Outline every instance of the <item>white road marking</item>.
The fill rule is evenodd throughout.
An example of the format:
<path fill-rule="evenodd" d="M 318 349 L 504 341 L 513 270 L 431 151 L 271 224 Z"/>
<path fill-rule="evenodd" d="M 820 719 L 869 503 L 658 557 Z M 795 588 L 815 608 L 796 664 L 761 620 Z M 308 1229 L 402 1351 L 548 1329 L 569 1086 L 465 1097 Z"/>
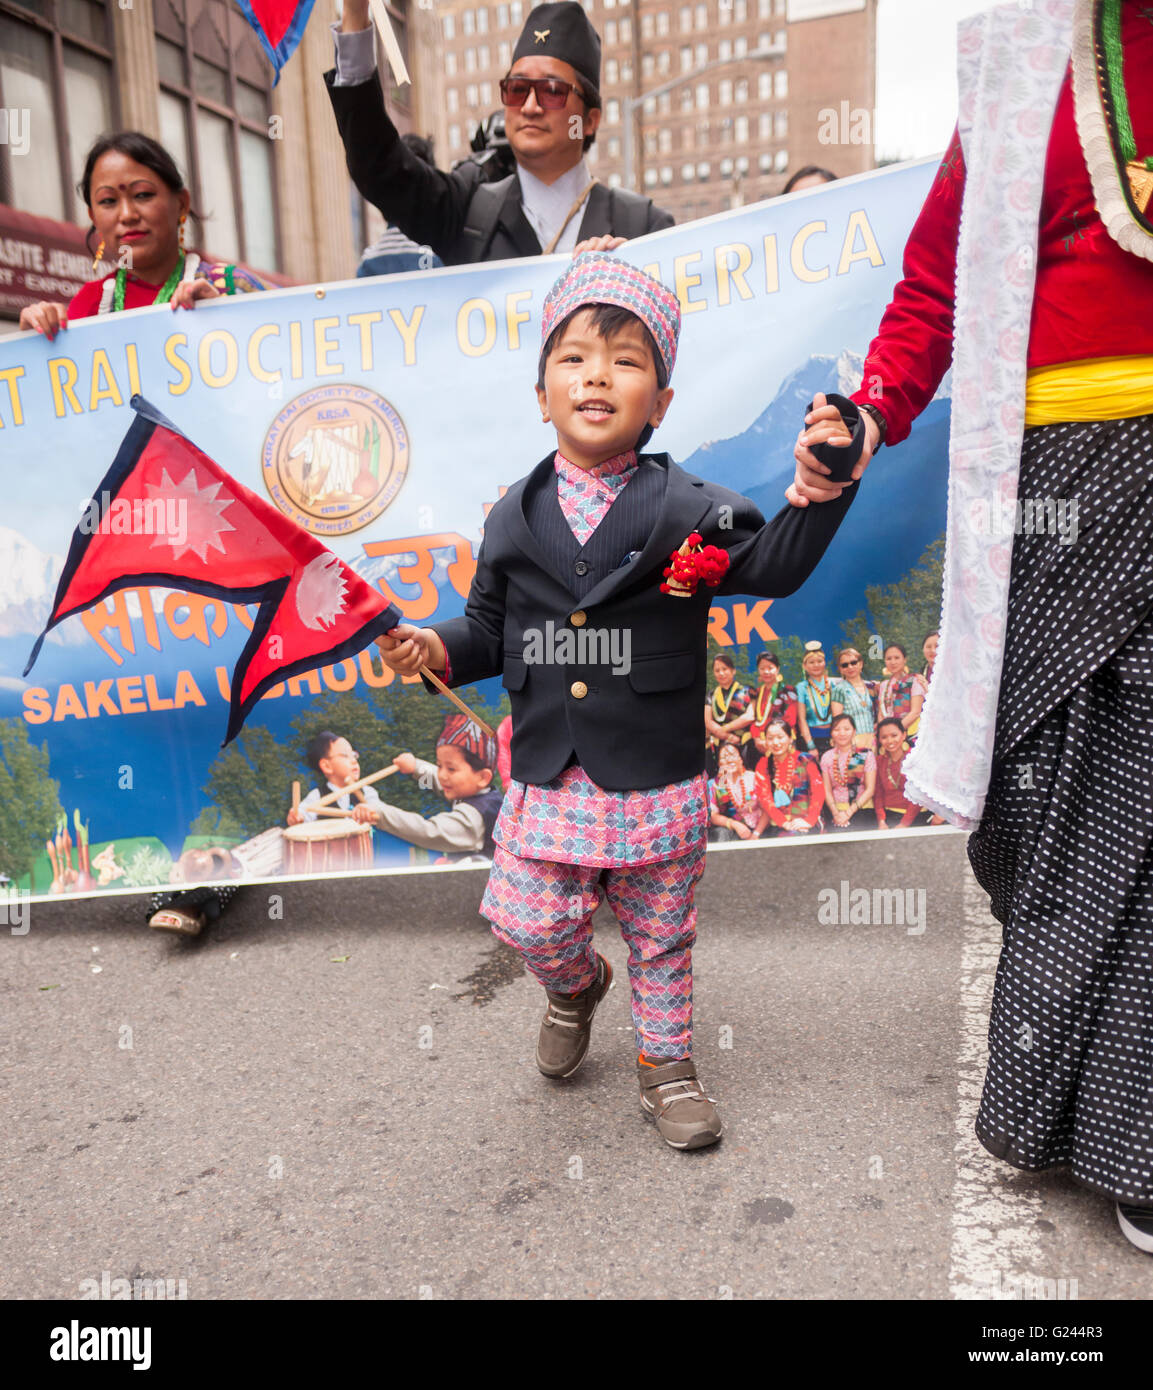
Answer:
<path fill-rule="evenodd" d="M 963 870 L 963 945 L 961 969 L 961 1022 L 958 1055 L 958 1102 L 956 1116 L 956 1173 L 953 1196 L 953 1228 L 949 1280 L 950 1295 L 957 1300 L 1015 1300 L 1038 1274 L 1044 1255 L 1035 1223 L 1043 1212 L 1042 1199 L 1003 1187 L 1007 1167 L 985 1150 L 973 1131 L 988 1059 L 987 1034 L 994 979 L 1001 946 L 1001 926 L 988 911 L 988 899 L 966 863 Z"/>

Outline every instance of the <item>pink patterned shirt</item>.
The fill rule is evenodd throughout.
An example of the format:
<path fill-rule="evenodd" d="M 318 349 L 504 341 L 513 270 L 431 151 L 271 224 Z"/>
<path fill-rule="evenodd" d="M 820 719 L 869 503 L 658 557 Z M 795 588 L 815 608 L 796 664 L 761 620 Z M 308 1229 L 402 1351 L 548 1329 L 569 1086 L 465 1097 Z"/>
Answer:
<path fill-rule="evenodd" d="M 534 786 L 511 778 L 493 837 L 508 852 L 524 858 L 608 868 L 649 864 L 677 858 L 698 848 L 706 836 L 708 820 L 707 774 L 667 786 L 623 792 L 601 789 L 578 765 L 569 767 L 549 783 Z M 557 452 L 555 460 L 561 509 L 577 541 L 585 545 L 639 465 L 634 449 L 585 471 Z"/>

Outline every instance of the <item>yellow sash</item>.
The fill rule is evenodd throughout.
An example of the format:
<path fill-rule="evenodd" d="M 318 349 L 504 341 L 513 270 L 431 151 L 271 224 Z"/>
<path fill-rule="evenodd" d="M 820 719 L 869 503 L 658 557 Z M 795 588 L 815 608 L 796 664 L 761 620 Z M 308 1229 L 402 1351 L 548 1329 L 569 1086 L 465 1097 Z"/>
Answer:
<path fill-rule="evenodd" d="M 1027 376 L 1025 418 L 1026 427 L 1056 423 L 1121 419 L 1153 413 L 1153 355 L 1112 357 L 1059 364 L 1029 371 Z"/>

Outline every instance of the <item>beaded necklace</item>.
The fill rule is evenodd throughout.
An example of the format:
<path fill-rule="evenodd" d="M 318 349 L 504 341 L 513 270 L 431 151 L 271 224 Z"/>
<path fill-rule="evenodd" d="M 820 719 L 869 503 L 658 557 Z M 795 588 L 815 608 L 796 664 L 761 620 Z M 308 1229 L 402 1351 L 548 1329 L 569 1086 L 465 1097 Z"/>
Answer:
<path fill-rule="evenodd" d="M 1118 142 L 1135 204 L 1141 213 L 1145 212 L 1153 195 L 1153 155 L 1139 157 L 1132 127 L 1124 79 L 1121 31 L 1121 0 L 1104 0 L 1101 18 L 1101 41 L 1104 52 L 1108 102 L 1112 109 Z"/>
<path fill-rule="evenodd" d="M 185 256 L 182 254 L 173 270 L 159 291 L 154 303 L 160 305 L 169 301 L 181 279 L 185 264 Z M 112 312 L 123 311 L 125 306 L 127 279 L 127 269 L 122 266 L 116 272 L 112 306 Z"/>

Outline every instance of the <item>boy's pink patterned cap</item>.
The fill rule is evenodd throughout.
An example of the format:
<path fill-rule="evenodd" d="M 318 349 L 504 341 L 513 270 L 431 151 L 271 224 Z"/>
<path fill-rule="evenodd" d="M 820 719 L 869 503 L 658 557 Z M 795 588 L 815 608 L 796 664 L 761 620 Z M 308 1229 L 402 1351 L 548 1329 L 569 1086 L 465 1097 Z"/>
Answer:
<path fill-rule="evenodd" d="M 542 348 L 557 325 L 578 309 L 601 304 L 614 305 L 629 310 L 642 321 L 651 334 L 663 361 L 667 376 L 671 379 L 677 348 L 681 318 L 678 298 L 650 275 L 608 253 L 588 251 L 577 257 L 550 290 L 544 302 L 542 317 Z"/>

